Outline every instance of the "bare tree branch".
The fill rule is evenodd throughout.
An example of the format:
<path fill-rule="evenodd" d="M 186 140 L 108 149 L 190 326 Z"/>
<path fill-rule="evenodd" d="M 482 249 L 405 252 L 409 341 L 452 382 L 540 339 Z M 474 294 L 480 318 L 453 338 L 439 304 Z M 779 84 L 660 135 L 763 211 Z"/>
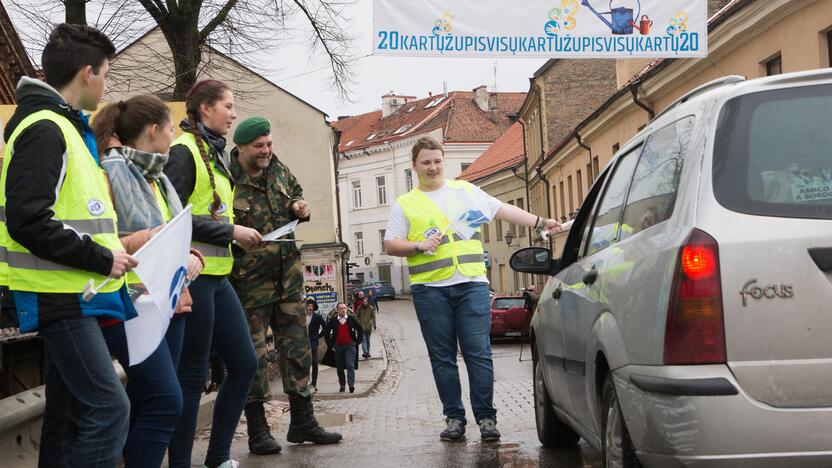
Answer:
<path fill-rule="evenodd" d="M 228 0 L 226 4 L 222 7 L 216 16 L 200 31 L 199 36 L 200 42 L 204 42 L 211 33 L 216 29 L 218 25 L 225 21 L 232 8 L 237 4 L 237 0 Z"/>

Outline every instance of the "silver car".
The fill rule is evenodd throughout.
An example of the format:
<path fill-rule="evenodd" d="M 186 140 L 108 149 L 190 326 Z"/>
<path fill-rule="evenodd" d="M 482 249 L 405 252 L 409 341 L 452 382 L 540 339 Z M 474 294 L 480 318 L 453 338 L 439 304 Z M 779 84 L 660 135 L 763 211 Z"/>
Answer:
<path fill-rule="evenodd" d="M 679 99 L 623 147 L 592 187 L 569 232 L 561 259 L 550 259 L 550 250 L 532 247 L 516 252 L 510 263 L 516 271 L 550 275 L 532 322 L 535 404 L 538 435 L 544 446 L 574 446 L 581 437 L 601 451 L 607 466 L 832 466 L 832 71 L 828 69 L 749 80 L 734 75 L 707 83 Z"/>

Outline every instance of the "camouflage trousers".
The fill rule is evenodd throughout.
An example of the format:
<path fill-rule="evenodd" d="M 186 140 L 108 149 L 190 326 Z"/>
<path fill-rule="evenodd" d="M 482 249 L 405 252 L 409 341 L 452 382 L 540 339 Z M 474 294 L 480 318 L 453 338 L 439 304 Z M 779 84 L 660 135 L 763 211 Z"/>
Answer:
<path fill-rule="evenodd" d="M 252 382 L 248 401 L 268 401 L 272 398 L 267 375 L 266 343 L 267 331 L 271 326 L 278 358 L 278 364 L 282 380 L 284 394 L 306 397 L 311 396 L 310 377 L 312 357 L 304 306 L 299 302 L 285 302 L 247 309 L 248 323 L 258 360 L 258 369 Z"/>

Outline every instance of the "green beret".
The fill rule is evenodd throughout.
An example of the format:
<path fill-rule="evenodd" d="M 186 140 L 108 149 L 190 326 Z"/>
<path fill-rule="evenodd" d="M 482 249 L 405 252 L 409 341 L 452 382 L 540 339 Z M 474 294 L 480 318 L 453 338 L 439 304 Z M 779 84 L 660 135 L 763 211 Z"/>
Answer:
<path fill-rule="evenodd" d="M 234 133 L 233 140 L 235 144 L 247 144 L 259 137 L 265 135 L 270 134 L 270 123 L 266 118 L 260 117 L 251 117 L 241 122 L 237 127 Z"/>

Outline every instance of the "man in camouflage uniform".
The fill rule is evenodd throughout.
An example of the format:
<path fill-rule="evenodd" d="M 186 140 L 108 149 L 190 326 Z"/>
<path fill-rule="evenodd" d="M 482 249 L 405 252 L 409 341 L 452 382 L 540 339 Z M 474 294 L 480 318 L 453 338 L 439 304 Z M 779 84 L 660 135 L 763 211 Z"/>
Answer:
<path fill-rule="evenodd" d="M 335 443 L 341 439 L 341 434 L 325 432 L 316 421 L 310 395 L 312 391 L 309 379 L 312 358 L 302 294 L 303 278 L 300 253 L 294 242 L 270 242 L 235 256 L 232 283 L 247 313 L 251 335 L 259 360 L 259 368 L 252 382 L 249 399 L 245 407 L 248 429 L 250 452 L 257 454 L 278 453 L 281 448 L 271 434 L 265 415 L 263 403 L 271 399 L 266 369 L 266 331 L 271 326 L 277 351 L 284 392 L 289 396 L 291 421 L 286 440 L 295 443 L 311 442 L 319 444 Z M 289 170 L 272 151 L 272 140 L 269 121 L 255 116 L 239 123 L 234 135 L 235 149 L 231 152 L 232 172 L 236 186 L 234 202 L 235 223 L 256 229 L 264 235 L 294 220 L 309 221 L 309 205 L 302 199 L 302 188 Z M 283 239 L 293 239 L 294 235 L 290 234 Z"/>

